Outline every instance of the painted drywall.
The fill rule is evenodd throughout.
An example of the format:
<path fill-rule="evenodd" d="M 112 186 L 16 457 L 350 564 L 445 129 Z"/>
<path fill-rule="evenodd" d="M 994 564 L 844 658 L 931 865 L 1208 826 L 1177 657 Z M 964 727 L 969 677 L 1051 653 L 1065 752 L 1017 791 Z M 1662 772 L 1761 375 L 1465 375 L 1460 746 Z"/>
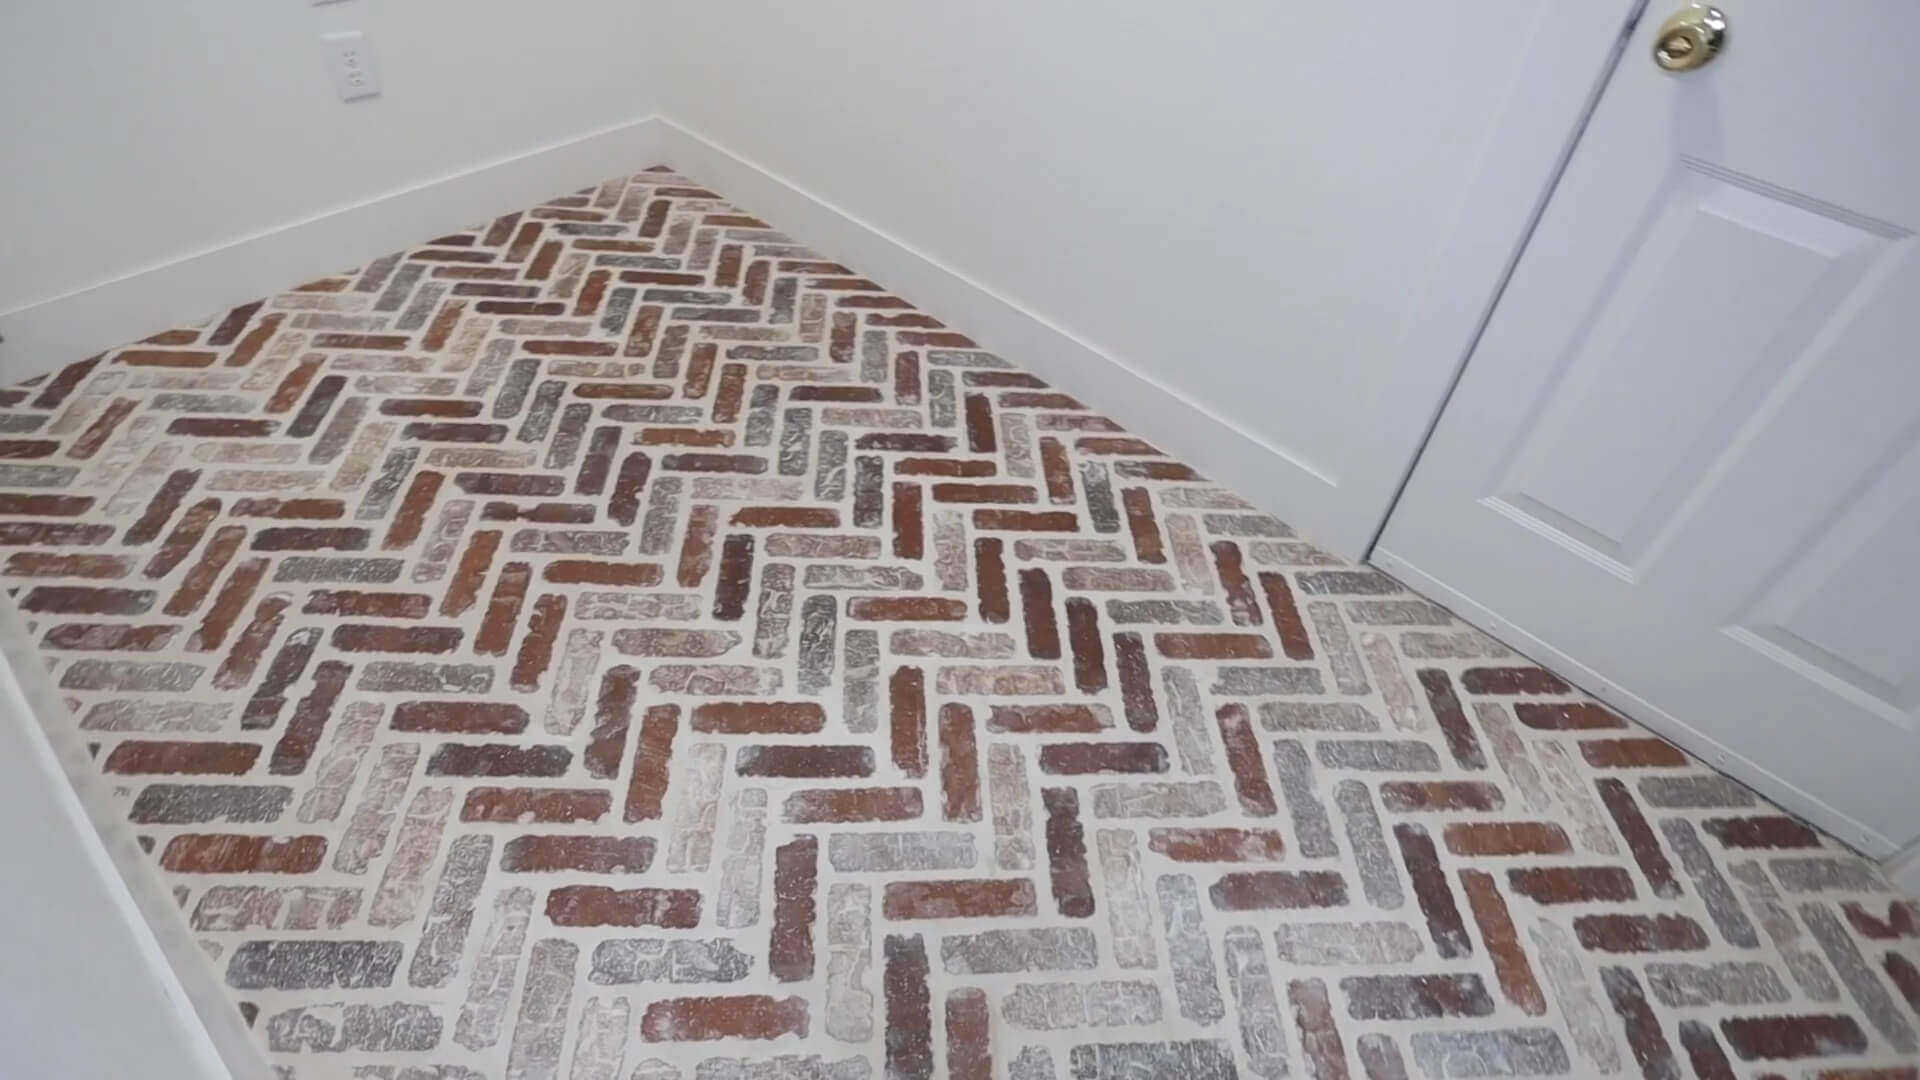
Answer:
<path fill-rule="evenodd" d="M 1380 523 L 1610 54 L 1633 0 L 1555 6 L 1524 0 L 1442 0 L 1371 5 L 1213 3 L 1098 13 L 1064 0 L 928 5 L 839 0 L 793 5 L 555 0 L 535 10 L 503 0 L 411 0 L 407 3 L 194 0 L 168 5 L 73 1 L 0 6 L 0 99 L 31 104 L 0 112 L 0 303 L 0 380 L 14 381 L 502 210 L 651 161 L 646 118 L 655 111 L 993 298 L 966 326 L 1345 554 L 1359 555 Z M 367 33 L 386 89 L 379 98 L 343 106 L 326 78 L 318 34 L 351 27 Z M 989 306 L 1018 314 L 1024 330 L 977 315 Z M 915 297 L 939 315 L 941 295 Z"/>
<path fill-rule="evenodd" d="M 653 81 L 644 58 L 655 6 L 642 0 L 549 0 L 533 6 L 506 0 L 351 0 L 314 7 L 301 0 L 181 0 L 175 4 L 66 0 L 0 5 L 0 149 L 8 165 L 0 174 L 0 333 L 10 329 L 5 315 L 240 241 L 647 116 L 653 109 Z M 385 87 L 380 97 L 343 105 L 334 95 L 318 36 L 344 28 L 364 31 Z M 358 260 L 459 224 L 433 214 L 430 202 L 354 258 Z M 149 332 L 207 312 L 170 310 L 208 293 L 189 289 L 166 309 L 173 318 L 138 331 Z M 298 282 L 255 279 L 237 301 Z M 48 356 L 15 361 L 41 370 L 78 357 Z M 554 193 L 518 194 L 492 213 Z M 47 337 L 56 351 L 73 337 Z"/>
<path fill-rule="evenodd" d="M 1562 6 L 1527 0 L 1442 0 L 1368 5 L 1234 2 L 1093 8 L 1066 0 L 991 0 L 939 5 L 840 0 L 781 5 L 715 0 L 662 7 L 661 114 L 1018 305 L 1145 379 L 1015 354 L 1017 363 L 1072 379 L 1067 388 L 1251 495 L 1343 554 L 1359 555 L 1382 519 L 1587 101 L 1601 80 L 1632 0 Z M 1160 407 L 1172 394 L 1265 447 L 1264 455 L 1197 431 L 1188 411 Z M 965 326 L 993 346 L 993 327 Z M 938 296 L 912 297 L 939 314 Z"/>

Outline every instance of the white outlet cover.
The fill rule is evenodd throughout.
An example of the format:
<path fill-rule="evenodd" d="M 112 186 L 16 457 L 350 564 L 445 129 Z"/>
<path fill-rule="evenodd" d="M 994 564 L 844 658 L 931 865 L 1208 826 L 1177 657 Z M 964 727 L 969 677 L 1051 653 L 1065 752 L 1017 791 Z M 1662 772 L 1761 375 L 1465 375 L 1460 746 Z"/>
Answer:
<path fill-rule="evenodd" d="M 372 52 L 362 32 L 356 30 L 328 33 L 321 35 L 327 58 L 328 66 L 337 94 L 342 101 L 352 101 L 377 95 L 380 91 L 379 79 Z"/>

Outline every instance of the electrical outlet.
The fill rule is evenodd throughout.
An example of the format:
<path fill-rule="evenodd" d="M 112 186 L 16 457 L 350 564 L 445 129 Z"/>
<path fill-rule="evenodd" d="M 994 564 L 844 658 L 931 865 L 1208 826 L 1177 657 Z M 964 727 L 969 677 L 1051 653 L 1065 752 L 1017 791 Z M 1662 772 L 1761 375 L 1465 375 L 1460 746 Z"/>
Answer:
<path fill-rule="evenodd" d="M 352 101 L 377 95 L 380 91 L 378 75 L 371 50 L 362 33 L 356 30 L 322 34 L 322 39 L 327 55 L 329 70 L 341 101 Z"/>

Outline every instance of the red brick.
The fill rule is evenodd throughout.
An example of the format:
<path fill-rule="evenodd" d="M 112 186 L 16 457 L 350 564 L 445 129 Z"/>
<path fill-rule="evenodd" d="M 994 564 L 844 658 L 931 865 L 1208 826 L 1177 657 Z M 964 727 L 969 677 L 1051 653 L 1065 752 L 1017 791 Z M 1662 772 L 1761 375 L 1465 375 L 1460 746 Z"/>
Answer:
<path fill-rule="evenodd" d="M 679 726 L 679 707 L 671 705 L 655 705 L 646 710 L 635 746 L 635 760 L 622 818 L 627 822 L 660 819 L 667 789 L 672 748 Z"/>
<path fill-rule="evenodd" d="M 1490 953 L 1496 977 L 1506 998 L 1528 1015 L 1539 1016 L 1546 1012 L 1547 1001 L 1533 973 L 1506 903 L 1493 876 L 1482 871 L 1462 870 L 1459 875 L 1472 912 Z"/>
<path fill-rule="evenodd" d="M 770 973 L 779 981 L 790 982 L 808 980 L 814 973 L 813 925 L 816 918 L 815 892 L 817 887 L 818 841 L 814 836 L 803 835 L 777 848 L 774 858 L 774 910 L 768 957 Z"/>
<path fill-rule="evenodd" d="M 1042 788 L 1042 804 L 1046 814 L 1044 833 L 1048 856 L 1051 888 L 1059 914 L 1072 918 L 1087 918 L 1095 912 L 1095 901 L 1086 855 L 1084 830 L 1079 819 L 1079 799 L 1074 788 Z"/>
<path fill-rule="evenodd" d="M 593 873 L 640 873 L 647 870 L 653 859 L 655 842 L 652 838 L 631 836 L 553 835 L 522 835 L 509 838 L 502 848 L 500 868 L 508 872 L 547 872 L 570 871 Z"/>
<path fill-rule="evenodd" d="M 510 644 L 520 608 L 531 579 L 531 570 L 528 564 L 521 562 L 510 562 L 503 567 L 497 579 L 482 622 L 474 641 L 474 652 L 487 656 L 504 656 Z M 450 589 L 449 599 L 455 595 Z"/>
<path fill-rule="evenodd" d="M 1631 875 L 1624 868 L 1604 866 L 1580 866 L 1576 867 L 1537 867 L 1508 870 L 1508 882 L 1514 891 L 1542 904 L 1601 902 L 1627 902 L 1637 898 Z"/>
<path fill-rule="evenodd" d="M 997 538 L 977 538 L 974 543 L 976 583 L 980 616 L 985 622 L 997 624 L 1006 622 L 1010 616 L 1010 600 L 1003 559 L 1003 542 Z"/>
<path fill-rule="evenodd" d="M 32 552 L 20 552 L 9 556 L 0 572 L 11 577 L 77 577 L 109 579 L 123 577 L 132 571 L 133 561 L 125 556 L 62 554 Z"/>
<path fill-rule="evenodd" d="M 730 520 L 731 525 L 750 527 L 823 528 L 838 528 L 840 524 L 839 510 L 827 507 L 748 507 L 736 511 Z"/>
<path fill-rule="evenodd" d="M 282 499 L 276 498 L 242 498 L 233 503 L 232 515 L 236 517 L 265 517 L 286 520 L 333 520 L 345 517 L 346 509 L 344 501 L 335 499 L 307 498 Z"/>
<path fill-rule="evenodd" d="M 1024 569 L 1019 574 L 1020 590 L 1025 632 L 1029 654 L 1036 659 L 1058 659 L 1062 654 L 1050 579 L 1043 569 Z"/>
<path fill-rule="evenodd" d="M 394 593 L 320 589 L 309 593 L 302 613 L 375 618 L 424 618 L 430 613 L 433 597 L 422 593 Z"/>
<path fill-rule="evenodd" d="M 463 744 L 445 743 L 435 749 L 426 766 L 428 776 L 473 776 L 506 777 L 510 776 L 555 777 L 564 775 L 571 763 L 572 753 L 567 747 L 548 745 L 521 746 L 504 744 Z"/>
<path fill-rule="evenodd" d="M 1400 812 L 1461 810 L 1478 811 L 1497 811 L 1505 805 L 1504 793 L 1497 785 L 1478 781 L 1388 781 L 1381 784 L 1379 790 L 1382 805 L 1389 811 Z"/>
<path fill-rule="evenodd" d="M 1109 726 L 1103 714 L 1088 706 L 1063 704 L 1057 705 L 1014 706 L 995 706 L 991 708 L 987 726 L 989 731 L 1004 732 L 1082 733 L 1102 731 Z"/>
<path fill-rule="evenodd" d="M 1819 833 L 1810 827 L 1792 818 L 1776 815 L 1735 818 L 1714 818 L 1703 821 L 1700 826 L 1724 846 L 1731 848 L 1807 848 L 1820 847 L 1823 841 Z"/>
<path fill-rule="evenodd" d="M 990 1043 L 991 1012 L 986 992 L 976 989 L 962 989 L 949 992 L 946 1003 L 946 1022 L 948 1065 L 947 1080 L 993 1080 L 993 1059 Z"/>
<path fill-rule="evenodd" d="M 1574 930 L 1582 946 L 1589 949 L 1618 953 L 1698 950 L 1708 948 L 1710 941 L 1704 929 L 1692 919 L 1678 915 L 1657 915 L 1653 916 L 1613 914 L 1582 916 L 1573 920 Z"/>
<path fill-rule="evenodd" d="M 242 775 L 249 771 L 260 753 L 260 746 L 249 743 L 215 742 L 183 742 L 130 740 L 116 745 L 102 766 L 106 772 L 128 774 L 165 774 Z"/>
<path fill-rule="evenodd" d="M 755 544 L 752 535 L 736 534 L 726 538 L 723 547 L 719 573 L 716 580 L 715 597 L 712 613 L 714 618 L 727 621 L 737 620 L 742 617 L 750 590 Z"/>
<path fill-rule="evenodd" d="M 671 929 L 690 929 L 698 925 L 701 906 L 701 893 L 691 889 L 640 888 L 622 891 L 603 886 L 564 886 L 550 890 L 545 911 L 555 926 L 578 927 L 616 926 L 621 927 L 654 926 Z"/>
<path fill-rule="evenodd" d="M 1142 639 L 1138 633 L 1118 633 L 1113 637 L 1123 710 L 1129 727 L 1136 732 L 1147 733 L 1157 730 L 1158 718 L 1150 666 Z"/>
<path fill-rule="evenodd" d="M 822 706 L 809 702 L 738 702 L 734 703 L 706 703 L 695 706 L 692 715 L 691 726 L 694 731 L 717 734 L 802 734 L 820 731 L 824 727 L 825 715 Z"/>
<path fill-rule="evenodd" d="M 474 787 L 468 791 L 460 813 L 461 821 L 507 824 L 594 822 L 605 816 L 611 810 L 611 795 L 605 791 L 592 789 Z"/>
<path fill-rule="evenodd" d="M 330 637 L 333 648 L 349 652 L 444 654 L 453 651 L 461 642 L 462 630 L 450 627 L 414 627 L 349 624 L 336 627 Z"/>
<path fill-rule="evenodd" d="M 1621 738 L 1617 739 L 1591 739 L 1582 741 L 1579 748 L 1589 765 L 1598 768 L 1687 767 L 1692 760 L 1682 751 L 1663 740 L 1655 738 Z"/>
<path fill-rule="evenodd" d="M 1920 901 L 1904 900 L 1887 901 L 1887 913 L 1884 918 L 1870 913 L 1858 902 L 1848 901 L 1841 905 L 1843 913 L 1857 932 L 1868 938 L 1876 940 L 1920 939 Z"/>
<path fill-rule="evenodd" d="M 932 497 L 936 502 L 957 503 L 998 503 L 1029 504 L 1037 501 L 1037 494 L 1031 486 L 1014 483 L 988 484 L 949 482 L 932 484 Z"/>
<path fill-rule="evenodd" d="M 551 583 L 644 588 L 659 584 L 662 579 L 662 569 L 658 564 L 602 561 L 579 559 L 555 559 L 542 567 L 542 579 Z"/>
<path fill-rule="evenodd" d="M 777 778 L 844 778 L 869 776 L 874 769 L 874 755 L 870 748 L 863 746 L 829 746 L 764 745 L 742 747 L 735 759 L 738 775 Z"/>
<path fill-rule="evenodd" d="M 1261 817 L 1274 815 L 1279 810 L 1267 776 L 1266 767 L 1245 706 L 1236 703 L 1219 706 L 1216 717 L 1241 809 L 1250 816 Z"/>
<path fill-rule="evenodd" d="M 1852 1018 L 1844 1015 L 1729 1017 L 1720 1023 L 1722 1033 L 1735 1053 L 1745 1060 L 1782 1060 L 1865 1052 L 1869 1045 L 1867 1035 Z"/>
<path fill-rule="evenodd" d="M 154 651 L 166 648 L 178 631 L 179 627 L 168 625 L 136 625 L 108 623 L 69 623 L 50 628 L 42 639 L 43 645 L 57 649 L 99 651 Z"/>
<path fill-rule="evenodd" d="M 922 938 L 918 935 L 889 934 L 883 940 L 884 966 L 882 981 L 885 998 L 885 1064 L 887 1080 L 931 1080 L 934 1065 L 930 1009 L 929 966 Z"/>
<path fill-rule="evenodd" d="M 163 869 L 176 873 L 307 873 L 318 868 L 327 847 L 326 837 L 316 835 L 279 838 L 245 835 L 188 833 L 173 837 L 162 852 L 160 864 Z"/>
<path fill-rule="evenodd" d="M 1215 633 L 1155 633 L 1154 638 L 1155 646 L 1162 656 L 1177 659 L 1224 659 L 1267 658 L 1272 656 L 1272 650 L 1266 639 L 1258 635 Z"/>
<path fill-rule="evenodd" d="M 1601 706 L 1589 703 L 1543 704 L 1521 702 L 1514 705 L 1515 716 L 1527 726 L 1543 730 L 1583 730 L 1626 727 L 1625 720 Z"/>
<path fill-rule="evenodd" d="M 151 608 L 156 594 L 150 590 L 126 589 L 85 586 L 36 586 L 28 591 L 19 603 L 19 609 L 28 612 L 43 612 L 77 615 L 142 615 Z"/>
<path fill-rule="evenodd" d="M 520 705 L 508 703 L 450 701 L 415 701 L 400 703 L 394 707 L 390 722 L 392 730 L 414 732 L 449 732 L 473 734 L 514 734 L 525 730 L 529 720 L 527 712 Z"/>
<path fill-rule="evenodd" d="M 807 1000 L 796 996 L 779 999 L 763 995 L 678 998 L 650 1001 L 642 1015 L 639 1026 L 641 1037 L 648 1042 L 681 1041 L 703 1041 L 733 1038 L 760 1040 L 776 1039 L 789 1034 L 805 1038 L 810 1030 Z"/>
<path fill-rule="evenodd" d="M 967 606 L 963 601 L 936 597 L 888 596 L 859 596 L 848 599 L 847 612 L 850 618 L 869 621 L 954 621 L 967 618 Z"/>
<path fill-rule="evenodd" d="M 1177 862 L 1277 862 L 1284 856 L 1285 846 L 1283 836 L 1278 831 L 1229 828 L 1156 828 L 1149 831 L 1149 848 Z"/>
<path fill-rule="evenodd" d="M 982 816 L 979 782 L 980 767 L 973 714 L 967 706 L 954 703 L 942 705 L 939 716 L 939 733 L 941 749 L 941 781 L 944 819 L 953 822 L 977 822 Z"/>
<path fill-rule="evenodd" d="M 883 900 L 883 915 L 890 919 L 938 919 L 1032 915 L 1037 911 L 1035 890 L 1029 879 L 970 879 L 894 882 L 886 885 Z"/>
<path fill-rule="evenodd" d="M 1550 672 L 1538 667 L 1492 667 L 1488 668 L 1470 668 L 1460 673 L 1460 684 L 1469 694 L 1569 694 L 1573 688 Z"/>
<path fill-rule="evenodd" d="M 510 673 L 509 682 L 513 690 L 532 693 L 539 688 L 540 680 L 551 663 L 552 654 L 567 608 L 567 598 L 558 594 L 543 594 L 535 602 L 527 621 L 527 629 Z"/>
<path fill-rule="evenodd" d="M 1566 834 L 1557 824 L 1532 822 L 1507 823 L 1457 823 L 1446 826 L 1443 835 L 1448 850 L 1459 855 L 1488 856 L 1531 854 L 1561 854 L 1571 851 L 1571 844 Z"/>
<path fill-rule="evenodd" d="M 992 509 L 978 509 L 973 512 L 973 527 L 985 530 L 1051 532 L 1079 532 L 1079 519 L 1075 513 L 1066 511 L 1027 511 Z"/>
<path fill-rule="evenodd" d="M 1168 770 L 1169 759 L 1165 748 L 1154 742 L 1063 742 L 1042 746 L 1037 757 L 1042 772 L 1058 775 L 1080 775 L 1110 773 L 1160 773 Z"/>
<path fill-rule="evenodd" d="M 1342 906 L 1347 903 L 1346 881 L 1340 874 L 1329 871 L 1258 871 L 1224 874 L 1208 891 L 1215 908 L 1228 911 Z"/>

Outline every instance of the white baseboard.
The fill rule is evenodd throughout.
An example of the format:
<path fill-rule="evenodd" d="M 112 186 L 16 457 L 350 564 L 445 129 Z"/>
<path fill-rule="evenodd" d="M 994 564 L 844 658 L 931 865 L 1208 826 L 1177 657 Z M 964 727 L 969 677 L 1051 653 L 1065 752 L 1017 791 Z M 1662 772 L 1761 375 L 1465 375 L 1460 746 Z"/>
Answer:
<path fill-rule="evenodd" d="M 0 598 L 0 747 L 4 747 L 7 813 L 1 826 L 17 886 L 0 892 L 0 962 L 30 982 L 16 989 L 34 999 L 11 1004 L 9 1059 L 21 1075 L 138 1075 L 156 1080 L 248 1080 L 271 1075 L 259 1041 L 248 1028 L 214 964 L 196 942 L 176 901 L 120 811 L 112 806 L 82 736 L 10 602 Z M 92 1038 L 85 1028 L 103 1020 L 117 1028 L 111 1037 Z"/>
<path fill-rule="evenodd" d="M 662 117 L 657 142 L 662 162 L 698 180 L 827 257 L 844 263 L 1011 361 L 1066 390 L 1149 441 L 1266 510 L 1289 508 L 1297 512 L 1288 522 L 1310 536 L 1320 530 L 1313 509 L 1332 502 L 1330 496 L 1312 497 L 1305 493 L 1333 488 L 1332 479 L 1234 424 L 1179 391 L 1130 366 L 1116 356 L 897 237 L 753 162 L 750 158 Z M 1350 544 L 1341 554 L 1358 558 L 1360 549 Z"/>
<path fill-rule="evenodd" d="M 1464 621 L 1479 628 L 1716 769 L 1750 787 L 1765 798 L 1875 860 L 1888 860 L 1900 843 L 1850 817 L 1823 800 L 1787 782 L 1758 763 L 1638 697 L 1523 628 L 1503 618 L 1381 545 L 1373 550 L 1370 561 L 1413 590 L 1446 607 Z M 1913 884 L 1920 885 L 1920 864 L 1911 872 Z"/>
<path fill-rule="evenodd" d="M 1883 862 L 1882 867 L 1894 888 L 1905 896 L 1920 900 L 1920 839 Z"/>
<path fill-rule="evenodd" d="M 0 386 L 10 385 L 168 328 L 194 324 L 261 296 L 359 265 L 402 246 L 448 233 L 548 198 L 657 163 L 659 123 L 649 116 L 478 165 L 371 199 L 227 242 L 0 316 Z"/>

